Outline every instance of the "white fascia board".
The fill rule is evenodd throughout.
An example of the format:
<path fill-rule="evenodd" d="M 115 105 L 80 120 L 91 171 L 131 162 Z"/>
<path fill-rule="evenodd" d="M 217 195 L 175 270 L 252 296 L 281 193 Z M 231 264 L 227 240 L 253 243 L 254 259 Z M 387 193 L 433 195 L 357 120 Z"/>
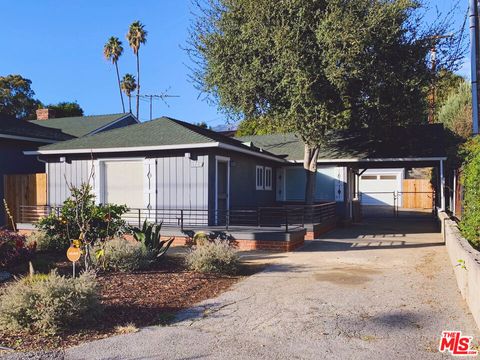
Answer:
<path fill-rule="evenodd" d="M 83 136 L 90 135 L 92 135 L 102 131 L 103 130 L 125 119 L 131 116 L 135 121 L 136 123 L 140 123 L 133 114 L 127 114 L 97 129 Z"/>
<path fill-rule="evenodd" d="M 50 140 L 39 138 L 32 137 L 20 136 L 14 135 L 0 134 L 0 138 L 13 139 L 18 140 L 22 140 L 38 142 L 47 143 L 52 144 L 50 143 L 55 143 L 58 141 L 56 140 Z"/>
<path fill-rule="evenodd" d="M 216 147 L 233 151 L 240 152 L 278 162 L 287 162 L 283 159 L 266 154 L 264 154 L 250 150 L 235 146 L 218 142 L 212 142 L 210 143 L 182 144 L 176 145 L 149 146 L 137 147 L 113 148 L 78 149 L 54 150 L 47 150 L 25 151 L 24 155 L 49 155 L 72 154 L 95 153 L 104 153 L 125 152 L 144 151 L 167 150 L 185 149 L 206 148 L 214 148 Z"/>
<path fill-rule="evenodd" d="M 51 150 L 24 151 L 24 155 L 46 155 L 69 154 L 77 154 L 100 153 L 130 152 L 141 151 L 170 150 L 182 149 L 201 148 L 205 148 L 218 147 L 220 143 L 216 142 L 209 143 L 204 143 L 186 144 L 172 145 L 150 146 L 133 147 L 115 148 L 102 148 L 80 149 Z"/>
<path fill-rule="evenodd" d="M 279 162 L 285 163 L 286 161 L 287 160 L 270 155 L 259 152 L 254 151 L 231 145 L 223 143 L 219 143 L 219 147 L 221 148 L 230 150 L 243 153 L 263 158 L 274 161 Z"/>
<path fill-rule="evenodd" d="M 369 162 L 392 162 L 423 161 L 435 161 L 446 160 L 446 157 L 423 157 L 425 158 L 418 157 L 413 158 L 379 158 L 355 159 L 351 158 L 329 159 L 320 159 L 316 162 L 321 163 L 348 163 Z M 289 162 L 294 163 L 303 163 L 303 160 L 289 160 Z"/>

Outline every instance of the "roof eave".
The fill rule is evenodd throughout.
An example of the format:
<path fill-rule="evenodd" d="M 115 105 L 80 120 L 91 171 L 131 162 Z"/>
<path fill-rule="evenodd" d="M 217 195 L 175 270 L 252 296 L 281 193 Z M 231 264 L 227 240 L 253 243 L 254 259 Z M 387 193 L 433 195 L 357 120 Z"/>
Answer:
<path fill-rule="evenodd" d="M 272 155 L 259 152 L 219 142 L 210 142 L 208 143 L 180 144 L 176 145 L 148 146 L 137 147 L 113 148 L 102 148 L 80 149 L 47 150 L 24 151 L 24 155 L 56 155 L 77 154 L 100 153 L 136 152 L 141 151 L 170 150 L 205 148 L 215 148 L 215 147 L 247 154 L 254 156 L 259 157 L 273 161 L 285 163 L 287 160 Z"/>
<path fill-rule="evenodd" d="M 35 142 L 39 142 L 48 144 L 52 144 L 64 140 L 56 140 L 41 138 L 25 136 L 12 135 L 6 134 L 0 134 L 0 138 L 29 141 Z"/>
<path fill-rule="evenodd" d="M 133 114 L 129 113 L 117 119 L 90 132 L 82 136 L 93 135 L 100 132 L 117 123 L 129 117 L 132 117 L 138 125 L 140 123 L 136 117 Z"/>
<path fill-rule="evenodd" d="M 394 162 L 399 161 L 403 162 L 414 161 L 436 161 L 447 160 L 447 157 L 411 157 L 389 158 L 364 158 L 366 159 L 358 158 L 350 158 L 328 159 L 320 159 L 316 162 L 327 163 L 347 163 L 370 162 Z M 294 163 L 303 163 L 305 160 L 288 160 L 289 162 Z"/>

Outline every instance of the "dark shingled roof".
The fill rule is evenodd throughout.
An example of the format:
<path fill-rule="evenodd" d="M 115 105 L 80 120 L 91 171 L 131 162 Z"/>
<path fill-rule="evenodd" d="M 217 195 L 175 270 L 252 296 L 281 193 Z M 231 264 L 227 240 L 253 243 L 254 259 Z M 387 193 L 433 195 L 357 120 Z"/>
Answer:
<path fill-rule="evenodd" d="M 15 118 L 4 116 L 0 116 L 0 134 L 12 136 L 18 136 L 30 138 L 43 139 L 47 141 L 59 141 L 68 140 L 73 138 L 72 136 L 64 133 L 61 130 L 44 127 L 36 124 L 29 121 L 19 120 Z"/>
<path fill-rule="evenodd" d="M 189 123 L 167 117 L 163 117 L 154 120 L 107 131 L 84 137 L 41 147 L 39 151 L 72 150 L 84 150 L 110 148 L 123 148 L 193 144 L 214 143 L 219 142 L 248 150 L 273 156 L 276 156 L 256 148 L 244 145 L 240 141 L 230 138 L 211 130 L 205 129 Z"/>
<path fill-rule="evenodd" d="M 36 120 L 30 121 L 30 123 L 60 130 L 64 133 L 77 137 L 85 136 L 130 114 L 127 113 L 118 113 L 120 114 L 101 115 L 83 116 L 73 117 L 55 118 L 44 120 Z"/>
<path fill-rule="evenodd" d="M 362 129 L 355 131 L 339 131 L 329 136 L 328 140 L 321 146 L 319 161 L 334 159 L 359 159 L 417 158 L 446 157 L 444 142 L 444 129 L 442 124 L 434 124 L 432 125 L 421 125 L 405 127 L 396 127 L 381 135 L 375 135 L 368 129 Z M 304 154 L 304 144 L 293 134 L 274 134 L 272 135 L 263 135 L 239 137 L 237 139 L 243 142 L 252 144 L 280 156 L 286 156 L 290 160 L 303 160 Z"/>

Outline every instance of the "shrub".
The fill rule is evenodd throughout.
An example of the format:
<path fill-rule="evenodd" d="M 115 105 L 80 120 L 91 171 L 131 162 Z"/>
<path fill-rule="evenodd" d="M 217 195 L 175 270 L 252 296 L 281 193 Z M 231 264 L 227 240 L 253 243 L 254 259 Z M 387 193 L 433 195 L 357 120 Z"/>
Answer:
<path fill-rule="evenodd" d="M 209 236 L 206 233 L 202 232 L 198 232 L 194 235 L 193 240 L 193 244 L 198 246 L 202 246 L 210 242 Z"/>
<path fill-rule="evenodd" d="M 212 242 L 207 242 L 200 246 L 195 247 L 187 256 L 186 260 L 189 267 L 192 270 L 200 272 L 212 273 L 233 274 L 237 272 L 239 264 L 239 258 L 235 250 L 226 242 L 217 239 Z"/>
<path fill-rule="evenodd" d="M 38 250 L 43 251 L 64 251 L 69 247 L 70 243 L 68 239 L 57 236 L 49 236 L 46 232 L 42 230 L 38 230 L 31 233 L 27 238 L 27 246 L 34 247 Z"/>
<path fill-rule="evenodd" d="M 46 335 L 55 335 L 69 326 L 93 319 L 100 309 L 99 295 L 97 282 L 93 274 L 86 272 L 75 278 L 67 278 L 54 272 L 47 275 L 37 275 L 21 279 L 8 286 L 0 299 L 0 329 L 18 331 L 32 331 Z"/>
<path fill-rule="evenodd" d="M 34 252 L 34 247 L 27 246 L 26 240 L 24 236 L 12 231 L 0 229 L 0 268 L 8 268 L 10 267 L 31 259 Z"/>
<path fill-rule="evenodd" d="M 79 218 L 88 219 L 88 231 L 82 236 L 86 241 L 93 242 L 98 239 L 102 240 L 123 234 L 127 229 L 126 221 L 122 219 L 122 215 L 126 213 L 128 209 L 125 205 L 103 204 L 99 205 L 95 204 L 95 197 L 88 184 L 82 184 L 80 188 L 71 188 L 72 195 L 63 204 L 58 215 L 54 212 L 39 220 L 37 227 L 49 236 L 53 238 L 68 239 L 79 239 L 81 233 L 77 219 L 77 212 L 80 211 Z"/>
<path fill-rule="evenodd" d="M 462 148 L 462 152 L 464 157 L 463 170 L 461 180 L 464 190 L 463 208 L 464 208 L 460 225 L 460 229 L 464 237 L 468 239 L 472 245 L 478 248 L 480 245 L 480 136 L 476 136 L 467 142 Z"/>
<path fill-rule="evenodd" d="M 151 224 L 145 220 L 141 229 L 137 227 L 133 227 L 131 230 L 133 234 L 134 239 L 143 244 L 148 250 L 154 254 L 157 259 L 161 258 L 168 250 L 174 240 L 173 237 L 167 240 L 161 240 L 161 232 L 162 223 L 158 224 Z"/>
<path fill-rule="evenodd" d="M 99 243 L 95 248 L 97 255 L 101 252 L 101 256 L 95 256 L 94 259 L 94 263 L 96 266 L 103 265 L 105 270 L 112 270 L 126 272 L 132 271 L 147 267 L 155 255 L 147 249 L 142 243 L 130 241 L 122 238 L 115 238 L 111 240 L 107 240 L 101 247 Z"/>

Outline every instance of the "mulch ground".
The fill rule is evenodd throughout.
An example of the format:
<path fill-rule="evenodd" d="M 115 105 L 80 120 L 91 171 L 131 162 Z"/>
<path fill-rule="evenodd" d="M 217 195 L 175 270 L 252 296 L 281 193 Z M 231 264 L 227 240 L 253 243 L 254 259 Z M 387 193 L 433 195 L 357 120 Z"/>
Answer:
<path fill-rule="evenodd" d="M 45 337 L 32 334 L 18 333 L 0 333 L 0 346 L 4 346 L 18 350 L 42 350 L 69 347 L 84 342 L 108 337 L 119 332 L 118 326 L 134 325 L 138 328 L 153 325 L 166 325 L 172 323 L 177 312 L 183 309 L 190 307 L 203 300 L 215 297 L 226 290 L 242 278 L 259 270 L 260 268 L 244 268 L 239 276 L 229 276 L 195 273 L 187 270 L 181 257 L 167 257 L 152 269 L 130 273 L 106 273 L 98 275 L 98 280 L 101 286 L 101 291 L 103 310 L 95 324 L 74 328 L 58 336 Z M 72 267 L 68 263 L 59 261 L 57 264 L 61 273 L 70 272 Z"/>

